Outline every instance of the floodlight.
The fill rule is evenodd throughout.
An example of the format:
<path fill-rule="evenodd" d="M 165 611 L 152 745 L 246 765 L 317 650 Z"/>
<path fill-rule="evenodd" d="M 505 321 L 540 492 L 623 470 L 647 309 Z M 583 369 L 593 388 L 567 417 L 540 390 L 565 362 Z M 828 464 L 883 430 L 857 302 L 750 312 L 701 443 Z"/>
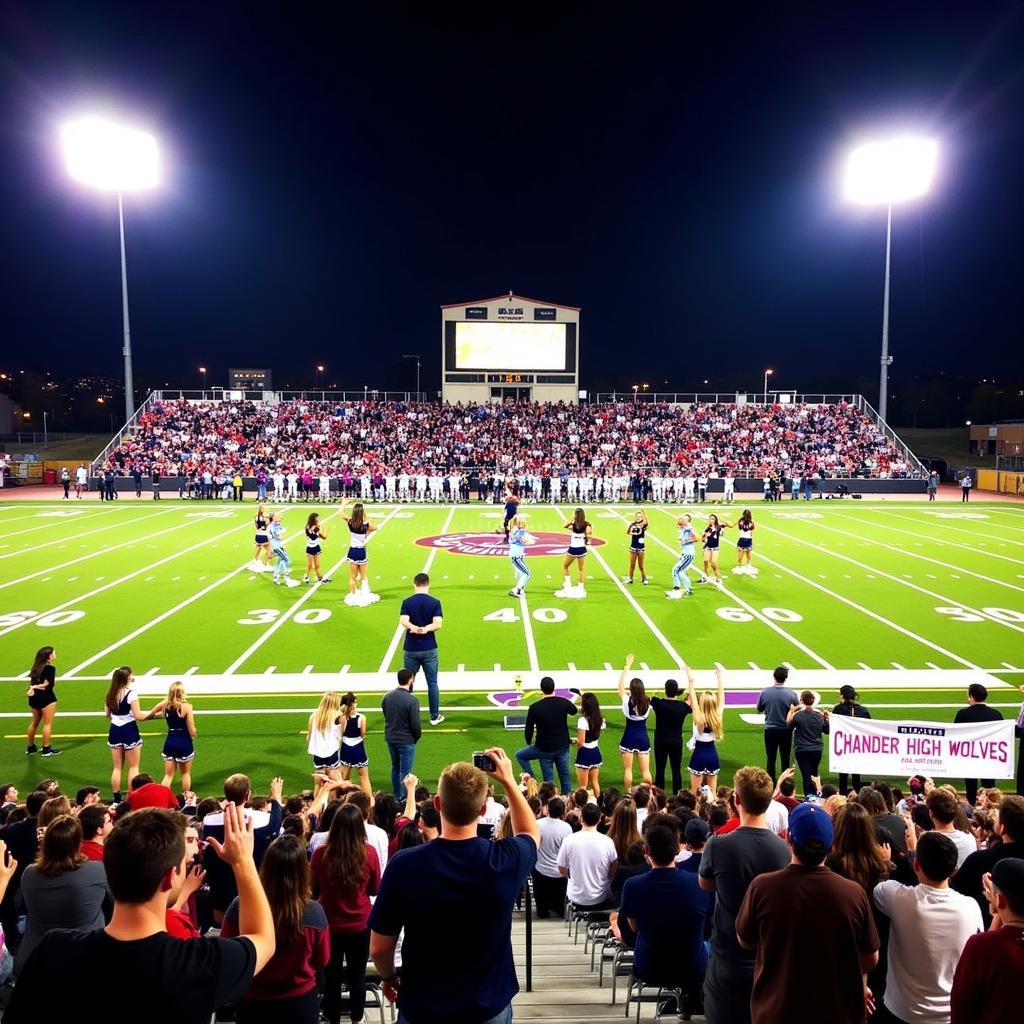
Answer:
<path fill-rule="evenodd" d="M 935 139 L 907 136 L 884 141 L 870 142 L 857 147 L 849 155 L 846 167 L 845 194 L 847 199 L 856 203 L 890 205 L 921 196 L 929 190 L 937 165 L 938 145 Z"/>
<path fill-rule="evenodd" d="M 159 156 L 155 138 L 146 132 L 96 117 L 87 117 L 69 123 L 61 130 L 61 143 L 69 173 L 76 181 L 98 189 L 120 192 L 139 190 L 154 187 L 159 182 Z"/>

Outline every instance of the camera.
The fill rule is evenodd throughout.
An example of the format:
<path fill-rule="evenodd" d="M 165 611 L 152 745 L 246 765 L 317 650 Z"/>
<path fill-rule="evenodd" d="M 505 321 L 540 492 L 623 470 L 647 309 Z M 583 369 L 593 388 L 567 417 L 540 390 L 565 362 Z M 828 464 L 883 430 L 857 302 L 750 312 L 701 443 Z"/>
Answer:
<path fill-rule="evenodd" d="M 496 770 L 496 764 L 493 758 L 489 754 L 482 752 L 473 752 L 472 757 L 472 762 L 473 766 L 485 772 L 492 772 Z"/>

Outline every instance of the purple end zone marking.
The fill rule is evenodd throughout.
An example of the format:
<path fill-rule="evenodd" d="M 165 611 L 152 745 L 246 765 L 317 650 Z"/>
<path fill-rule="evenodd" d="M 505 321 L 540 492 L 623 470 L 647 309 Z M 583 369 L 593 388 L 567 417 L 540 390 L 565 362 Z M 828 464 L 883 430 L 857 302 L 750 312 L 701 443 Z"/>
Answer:
<path fill-rule="evenodd" d="M 749 706 L 756 703 L 761 691 L 726 691 L 725 696 L 725 701 L 726 705 L 738 705 Z"/>
<path fill-rule="evenodd" d="M 725 705 L 749 706 L 756 704 L 760 691 L 726 691 L 725 696 Z M 501 691 L 488 694 L 489 700 L 500 707 L 514 708 L 519 705 L 523 696 L 522 692 L 514 691 Z M 555 689 L 555 694 L 572 700 L 573 695 L 569 689 Z"/>

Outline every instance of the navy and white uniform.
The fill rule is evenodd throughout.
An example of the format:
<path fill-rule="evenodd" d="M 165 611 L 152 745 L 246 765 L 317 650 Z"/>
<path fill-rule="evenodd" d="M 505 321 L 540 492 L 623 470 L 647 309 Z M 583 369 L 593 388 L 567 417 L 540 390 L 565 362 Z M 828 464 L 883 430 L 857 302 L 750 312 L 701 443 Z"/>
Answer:
<path fill-rule="evenodd" d="M 254 541 L 255 545 L 261 545 L 267 543 L 269 538 L 268 532 L 269 520 L 264 516 L 257 514 L 254 519 L 255 534 Z"/>
<path fill-rule="evenodd" d="M 712 551 L 717 551 L 719 547 L 720 538 L 723 528 L 722 526 L 712 527 L 709 525 L 705 530 L 703 536 L 703 545 L 705 550 Z"/>
<path fill-rule="evenodd" d="M 567 554 L 573 557 L 583 557 L 587 555 L 586 529 L 587 523 L 582 531 L 576 531 L 571 522 L 566 524 L 570 531 L 570 539 Z"/>
<path fill-rule="evenodd" d="M 506 495 L 504 506 L 504 520 L 503 527 L 507 530 L 511 520 L 518 513 L 519 498 L 517 495 Z"/>
<path fill-rule="evenodd" d="M 698 731 L 696 722 L 693 726 L 692 751 L 688 766 L 689 773 L 694 776 L 717 775 L 720 769 L 720 762 L 715 740 L 714 733 L 706 727 L 702 733 Z"/>
<path fill-rule="evenodd" d="M 318 525 L 314 525 L 305 529 L 306 541 L 306 555 L 317 555 L 321 553 L 320 534 L 320 529 Z"/>
<path fill-rule="evenodd" d="M 633 522 L 629 524 L 628 531 L 630 539 L 630 549 L 637 552 L 643 552 L 645 549 L 645 536 L 647 525 L 642 523 Z"/>
<path fill-rule="evenodd" d="M 141 746 L 143 741 L 140 735 L 137 722 L 132 712 L 132 704 L 138 700 L 138 695 L 134 688 L 130 687 L 122 694 L 115 711 L 111 713 L 108 737 L 108 746 L 113 749 L 121 749 L 128 750 Z"/>
<path fill-rule="evenodd" d="M 351 768 L 361 768 L 368 767 L 368 759 L 361 733 L 362 715 L 358 714 L 345 719 L 345 726 L 341 736 L 341 746 L 340 761 L 343 766 Z"/>
<path fill-rule="evenodd" d="M 368 560 L 366 548 L 369 527 L 369 523 L 364 521 L 359 528 L 350 527 L 350 546 L 348 552 L 348 558 L 351 563 L 357 565 L 366 564 Z"/>
<path fill-rule="evenodd" d="M 195 755 L 193 740 L 189 732 L 187 724 L 187 717 L 181 714 L 179 710 L 169 707 L 164 710 L 164 716 L 168 731 L 162 752 L 164 760 L 172 760 L 179 764 L 191 761 Z"/>
<path fill-rule="evenodd" d="M 747 528 L 744 527 L 742 521 L 738 525 L 738 534 L 737 547 L 741 550 L 752 550 L 752 545 L 753 522 L 751 522 Z"/>
<path fill-rule="evenodd" d="M 575 763 L 576 768 L 589 770 L 601 766 L 603 762 L 599 745 L 600 731 L 591 730 L 588 720 L 584 717 L 580 717 L 577 723 L 577 730 L 585 732 L 585 742 L 578 747 Z"/>
<path fill-rule="evenodd" d="M 338 768 L 341 763 L 339 749 L 341 737 L 341 728 L 337 718 L 323 731 L 317 729 L 315 723 L 311 724 L 307 751 L 312 756 L 314 768 L 318 770 L 333 769 Z"/>
<path fill-rule="evenodd" d="M 628 694 L 623 698 L 622 707 L 623 713 L 626 719 L 626 725 L 619 746 L 620 752 L 635 753 L 648 753 L 650 749 L 650 743 L 646 721 L 652 710 L 650 703 L 642 715 L 636 711 L 631 699 Z"/>

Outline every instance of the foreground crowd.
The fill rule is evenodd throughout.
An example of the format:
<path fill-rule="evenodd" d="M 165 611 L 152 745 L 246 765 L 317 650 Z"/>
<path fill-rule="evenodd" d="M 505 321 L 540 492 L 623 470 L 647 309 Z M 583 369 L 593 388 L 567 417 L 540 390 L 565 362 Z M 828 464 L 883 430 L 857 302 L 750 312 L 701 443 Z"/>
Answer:
<path fill-rule="evenodd" d="M 474 480 L 474 492 L 490 473 L 522 477 L 524 487 L 556 476 L 567 494 L 568 477 L 587 477 L 607 491 L 609 479 L 623 497 L 637 466 L 656 476 L 668 501 L 688 476 L 845 476 L 899 477 L 911 475 L 912 467 L 866 415 L 849 405 L 730 405 L 672 406 L 664 403 L 443 405 L 431 403 L 401 403 L 289 401 L 277 403 L 162 401 L 139 417 L 139 429 L 110 454 L 109 468 L 125 475 L 180 475 L 195 483 L 196 496 L 234 494 L 242 476 L 261 478 L 264 491 L 279 473 L 289 490 L 306 494 L 323 490 L 322 477 L 332 481 L 331 490 L 367 498 L 381 490 L 391 498 L 404 493 L 428 495 Z"/>
<path fill-rule="evenodd" d="M 123 804 L 106 806 L 96 786 L 80 789 L 72 801 L 48 778 L 21 802 L 11 785 L 1 793 L 0 912 L 6 942 L 0 968 L 7 1022 L 97 1018 L 112 1005 L 143 1007 L 152 1021 L 205 1022 L 216 1008 L 231 1007 L 240 1021 L 362 1021 L 368 980 L 399 1006 L 399 1021 L 506 1024 L 518 986 L 510 942 L 512 913 L 529 877 L 540 918 L 571 909 L 608 926 L 611 940 L 634 948 L 633 976 L 677 992 L 670 1010 L 705 1014 L 710 1024 L 895 1021 L 995 1024 L 1017 1019 L 1016 998 L 1024 962 L 1024 799 L 985 789 L 972 808 L 951 788 L 915 778 L 906 795 L 880 781 L 844 795 L 822 785 L 818 800 L 797 801 L 790 771 L 774 783 L 763 768 L 741 767 L 729 788 L 668 796 L 652 785 L 559 795 L 554 784 L 515 774 L 504 752 L 494 748 L 474 762 L 448 765 L 433 796 L 410 774 L 402 780 L 405 802 L 321 774 L 316 790 L 285 798 L 279 777 L 258 797 L 246 775 L 231 775 L 218 798 L 181 797 L 140 773 Z M 75 980 L 114 986 L 91 1002 Z"/>

